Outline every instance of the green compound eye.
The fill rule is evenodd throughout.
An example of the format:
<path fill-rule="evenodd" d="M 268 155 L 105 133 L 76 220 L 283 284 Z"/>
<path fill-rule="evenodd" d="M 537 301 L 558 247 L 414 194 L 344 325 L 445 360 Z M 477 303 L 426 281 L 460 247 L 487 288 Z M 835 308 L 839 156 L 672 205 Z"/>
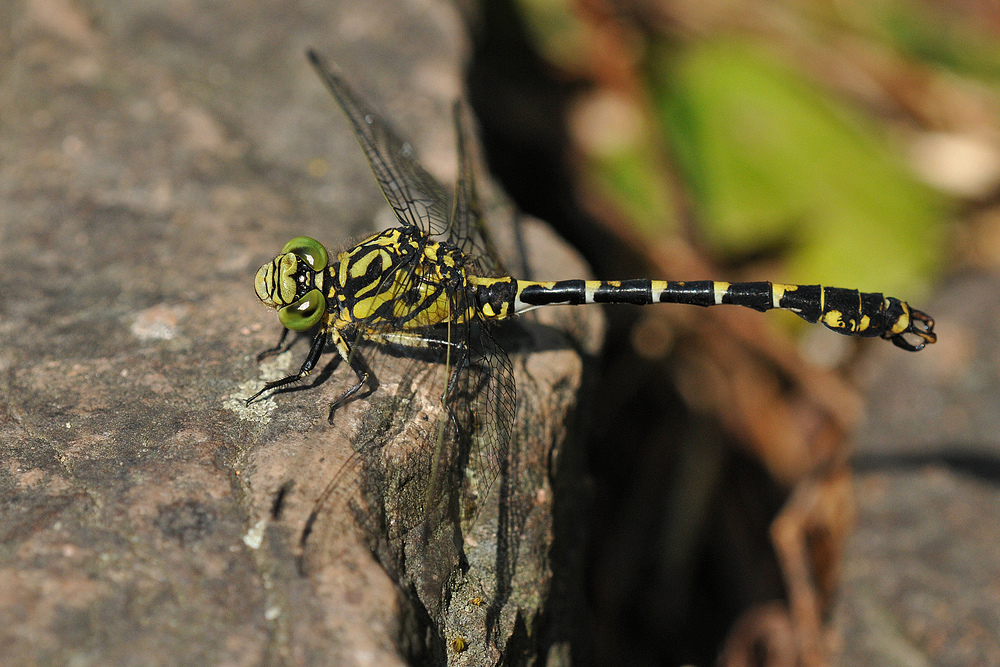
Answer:
<path fill-rule="evenodd" d="M 278 317 L 283 326 L 294 331 L 304 332 L 316 325 L 325 313 L 326 300 L 320 290 L 313 289 L 291 304 L 282 308 L 278 312 Z"/>
<path fill-rule="evenodd" d="M 286 243 L 281 252 L 284 253 L 291 253 L 301 258 L 315 271 L 323 270 L 328 265 L 328 254 L 324 246 L 314 239 L 304 236 L 299 236 Z"/>

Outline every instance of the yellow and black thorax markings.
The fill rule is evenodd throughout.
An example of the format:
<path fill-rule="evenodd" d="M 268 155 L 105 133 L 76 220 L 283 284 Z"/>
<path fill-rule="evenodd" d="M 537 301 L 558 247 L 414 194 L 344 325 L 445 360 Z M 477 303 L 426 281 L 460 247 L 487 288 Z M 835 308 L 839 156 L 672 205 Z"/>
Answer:
<path fill-rule="evenodd" d="M 408 228 L 393 228 L 372 236 L 346 251 L 339 254 L 337 260 L 328 270 L 330 281 L 327 298 L 333 302 L 339 312 L 336 327 L 363 322 L 367 328 L 417 329 L 447 322 L 462 322 L 469 317 L 474 306 L 466 297 L 468 286 L 465 265 L 467 261 L 460 250 L 444 242 L 431 241 L 426 235 Z"/>

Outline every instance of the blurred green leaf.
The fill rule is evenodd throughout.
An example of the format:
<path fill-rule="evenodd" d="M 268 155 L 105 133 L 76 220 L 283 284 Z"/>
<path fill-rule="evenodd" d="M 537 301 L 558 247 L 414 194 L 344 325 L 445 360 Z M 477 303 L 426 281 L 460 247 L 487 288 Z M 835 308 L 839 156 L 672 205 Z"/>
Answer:
<path fill-rule="evenodd" d="M 997 39 L 986 22 L 976 22 L 976 13 L 972 11 L 955 11 L 947 5 L 895 0 L 859 4 L 859 10 L 867 13 L 866 22 L 880 42 L 895 48 L 901 53 L 924 62 L 937 64 L 953 72 L 995 82 L 1000 76 L 1000 52 L 997 48 Z"/>
<path fill-rule="evenodd" d="M 674 208 L 670 200 L 670 193 L 662 176 L 662 165 L 658 160 L 661 156 L 648 141 L 640 144 L 640 140 L 649 138 L 639 135 L 632 141 L 624 143 L 609 150 L 591 153 L 587 157 L 587 174 L 590 186 L 596 189 L 600 196 L 609 200 L 628 217 L 631 223 L 645 233 L 662 233 L 675 228 Z"/>
<path fill-rule="evenodd" d="M 651 93 L 665 133 L 694 199 L 707 243 L 719 254 L 737 256 L 784 244 L 789 245 L 787 281 L 816 282 L 909 295 L 928 282 L 941 253 L 941 219 L 945 198 L 915 180 L 878 131 L 855 112 L 806 83 L 797 73 L 772 61 L 758 49 L 740 42 L 721 40 L 695 44 L 685 50 L 653 56 L 650 69 Z"/>
<path fill-rule="evenodd" d="M 515 0 L 515 3 L 536 46 L 548 61 L 567 71 L 573 71 L 587 60 L 586 56 L 588 43 L 588 27 L 573 10 L 573 2 L 569 0 Z"/>

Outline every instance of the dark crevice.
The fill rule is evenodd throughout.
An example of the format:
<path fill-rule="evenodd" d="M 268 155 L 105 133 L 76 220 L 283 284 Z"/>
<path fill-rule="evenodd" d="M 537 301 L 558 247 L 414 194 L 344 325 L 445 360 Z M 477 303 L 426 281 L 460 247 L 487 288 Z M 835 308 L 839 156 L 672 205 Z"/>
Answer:
<path fill-rule="evenodd" d="M 271 512 L 272 519 L 276 521 L 280 520 L 285 505 L 285 501 L 289 493 L 294 485 L 294 481 L 288 481 L 281 486 L 275 495 L 272 503 Z"/>

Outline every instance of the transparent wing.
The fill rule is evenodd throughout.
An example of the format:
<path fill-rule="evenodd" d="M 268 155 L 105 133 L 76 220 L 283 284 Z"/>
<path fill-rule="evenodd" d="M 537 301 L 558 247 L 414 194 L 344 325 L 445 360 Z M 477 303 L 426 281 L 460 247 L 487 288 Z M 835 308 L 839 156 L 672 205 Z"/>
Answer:
<path fill-rule="evenodd" d="M 469 341 L 469 356 L 467 368 L 463 369 L 464 390 L 468 395 L 465 421 L 469 440 L 469 467 L 471 475 L 472 490 L 480 507 L 488 497 L 507 460 L 515 415 L 516 394 L 512 363 L 507 354 L 491 335 L 488 328 L 477 324 L 472 326 Z M 466 401 L 459 401 L 459 407 L 465 407 Z"/>
<path fill-rule="evenodd" d="M 420 373 L 424 400 L 438 401 L 443 409 L 436 416 L 421 418 L 431 426 L 427 440 L 432 445 L 427 448 L 430 481 L 425 509 L 431 513 L 436 499 L 447 496 L 446 490 L 454 487 L 454 470 L 466 470 L 471 494 L 465 499 L 480 507 L 492 490 L 507 458 L 515 417 L 516 391 L 512 365 L 508 356 L 492 336 L 487 325 L 474 320 L 433 327 L 410 334 L 412 342 L 426 347 L 406 353 L 399 344 L 364 348 L 383 372 L 395 364 L 385 364 L 389 357 L 409 357 L 435 362 Z M 452 312 L 468 312 L 468 293 L 464 290 L 457 290 L 450 294 Z M 406 378 L 414 377 L 414 368 L 394 372 Z M 414 384 L 408 381 L 399 385 L 397 392 Z M 381 370 L 373 369 L 377 377 Z"/>
<path fill-rule="evenodd" d="M 323 566 L 330 556 L 330 546 L 341 540 L 340 533 L 355 529 L 390 575 L 403 586 L 415 588 L 427 605 L 441 599 L 443 587 L 459 557 L 452 511 L 460 502 L 462 468 L 454 430 L 441 399 L 447 387 L 443 350 L 358 340 L 353 350 L 377 378 L 377 386 L 361 401 L 350 402 L 339 409 L 333 421 L 349 431 L 354 454 L 315 502 L 301 537 L 301 571 L 307 572 Z M 422 566 L 407 568 L 401 559 L 415 546 L 419 549 Z M 345 365 L 339 379 L 346 385 L 354 383 L 353 373 Z M 429 444 L 438 440 L 445 445 L 440 452 Z"/>
<path fill-rule="evenodd" d="M 514 421 L 515 387 L 511 361 L 470 307 L 470 296 L 463 269 L 483 275 L 500 275 L 499 264 L 481 214 L 459 106 L 454 107 L 460 169 L 450 218 L 447 213 L 447 197 L 436 180 L 417 164 L 397 136 L 312 51 L 309 58 L 348 117 L 385 196 L 404 228 L 398 251 L 383 254 L 366 268 L 379 280 L 373 292 L 386 307 L 356 323 L 347 340 L 375 378 L 370 393 L 357 396 L 367 398 L 364 433 L 357 433 L 356 450 L 363 472 L 365 492 L 368 521 L 394 520 L 380 530 L 401 537 L 419 525 L 437 526 L 454 505 L 464 471 L 477 507 L 481 507 L 493 488 L 506 460 Z M 424 305 L 450 308 L 452 323 L 415 329 L 408 319 Z M 340 494 L 339 484 L 332 484 L 321 496 L 313 515 Z M 456 267 L 432 258 L 444 254 L 449 243 L 463 252 L 454 254 Z M 433 235 L 444 235 L 446 243 L 429 255 L 424 252 Z M 394 455 L 390 466 L 381 451 L 392 443 Z M 392 265 L 380 265 L 387 257 Z M 416 445 L 411 451 L 404 443 Z"/>
<path fill-rule="evenodd" d="M 477 275 L 488 276 L 507 275 L 488 230 L 477 195 L 474 173 L 460 103 L 456 102 L 453 109 L 459 165 L 458 177 L 456 181 L 454 205 L 451 221 L 447 233 L 447 240 L 465 253 L 469 257 Z"/>
<path fill-rule="evenodd" d="M 429 234 L 442 234 L 448 229 L 448 197 L 438 182 L 412 158 L 412 147 L 400 140 L 379 116 L 353 92 L 341 76 L 335 74 L 315 51 L 308 50 L 309 61 L 327 86 L 353 126 L 356 137 L 370 163 L 372 170 L 387 201 L 402 225 L 415 227 Z"/>

